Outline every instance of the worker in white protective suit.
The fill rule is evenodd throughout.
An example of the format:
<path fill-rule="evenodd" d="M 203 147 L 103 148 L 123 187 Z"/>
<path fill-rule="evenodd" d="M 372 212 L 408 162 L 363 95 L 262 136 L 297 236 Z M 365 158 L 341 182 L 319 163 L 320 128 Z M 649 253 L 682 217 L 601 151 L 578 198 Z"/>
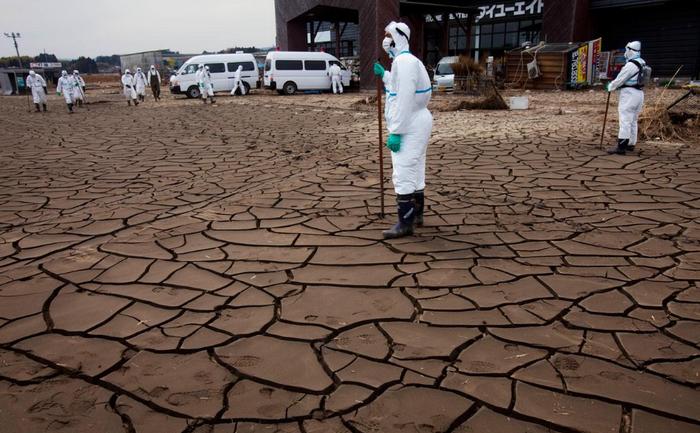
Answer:
<path fill-rule="evenodd" d="M 643 109 L 644 99 L 643 85 L 645 62 L 641 57 L 641 44 L 638 40 L 627 44 L 625 53 L 626 63 L 616 78 L 608 84 L 607 91 L 612 92 L 617 89 L 621 89 L 618 102 L 619 124 L 618 142 L 617 147 L 609 149 L 607 153 L 623 155 L 628 151 L 633 151 L 636 145 L 638 136 L 638 118 Z"/>
<path fill-rule="evenodd" d="M 47 86 L 46 82 L 42 76 L 37 74 L 33 70 L 29 70 L 29 75 L 26 79 L 26 85 L 31 89 L 33 101 L 36 109 L 36 112 L 40 112 L 40 104 L 43 105 L 43 111 L 46 112 L 47 110 Z"/>
<path fill-rule="evenodd" d="M 160 88 L 161 78 L 159 72 L 156 70 L 155 65 L 151 65 L 147 77 L 147 79 L 151 88 L 154 97 L 156 101 L 160 101 Z"/>
<path fill-rule="evenodd" d="M 137 94 L 135 90 L 135 82 L 134 78 L 129 69 L 126 69 L 121 79 L 123 87 L 123 93 L 127 100 L 129 106 L 131 106 L 132 100 L 137 107 L 138 105 Z"/>
<path fill-rule="evenodd" d="M 73 78 L 75 82 L 75 85 L 73 89 L 73 100 L 79 107 L 82 106 L 85 101 L 85 82 L 81 76 L 78 70 L 73 70 Z"/>
<path fill-rule="evenodd" d="M 235 95 L 238 90 L 241 96 L 246 95 L 246 90 L 242 80 L 242 76 L 243 66 L 240 64 L 234 74 L 233 83 L 233 88 L 230 95 Z"/>
<path fill-rule="evenodd" d="M 59 96 L 63 96 L 69 111 L 69 113 L 73 114 L 73 107 L 74 103 L 73 98 L 73 90 L 75 85 L 75 81 L 73 77 L 67 73 L 64 69 L 61 73 L 61 76 L 58 81 L 56 91 Z"/>
<path fill-rule="evenodd" d="M 202 64 L 200 64 L 197 73 L 197 77 L 203 102 L 205 105 L 208 97 L 211 101 L 211 105 L 215 103 L 214 97 L 213 84 L 210 72 L 209 67 Z"/>
<path fill-rule="evenodd" d="M 147 82 L 147 78 L 140 67 L 137 67 L 136 72 L 134 76 L 134 80 L 135 88 L 139 101 L 144 102 L 145 100 Z"/>
<path fill-rule="evenodd" d="M 328 73 L 331 79 L 332 86 L 332 90 L 334 94 L 340 93 L 341 94 L 343 93 L 342 76 L 342 70 L 339 65 L 334 63 L 329 68 Z"/>
<path fill-rule="evenodd" d="M 384 49 L 393 60 L 391 71 L 386 71 L 379 62 L 374 65 L 374 73 L 383 79 L 386 91 L 385 116 L 389 135 L 386 145 L 391 151 L 393 171 L 392 177 L 397 198 L 398 212 L 398 223 L 391 229 L 382 233 L 385 239 L 396 238 L 413 234 L 414 224 L 421 227 L 423 222 L 426 152 L 432 129 L 433 118 L 427 106 L 431 96 L 431 81 L 423 63 L 409 52 L 410 29 L 406 24 L 391 22 L 386 28 L 386 36 L 382 44 Z"/>

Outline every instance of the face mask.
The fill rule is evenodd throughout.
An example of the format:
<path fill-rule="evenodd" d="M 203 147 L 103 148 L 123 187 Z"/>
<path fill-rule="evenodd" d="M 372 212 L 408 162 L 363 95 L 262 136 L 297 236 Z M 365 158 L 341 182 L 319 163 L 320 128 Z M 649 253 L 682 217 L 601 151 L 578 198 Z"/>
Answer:
<path fill-rule="evenodd" d="M 636 58 L 638 55 L 639 54 L 635 51 L 629 48 L 627 48 L 625 52 L 625 56 L 626 60 L 630 60 Z"/>
<path fill-rule="evenodd" d="M 30 71 L 29 75 L 32 76 L 36 75 L 35 74 L 35 72 L 34 71 Z"/>
<path fill-rule="evenodd" d="M 393 56 L 392 49 L 395 45 L 393 39 L 389 38 L 390 37 L 385 37 L 382 42 L 382 47 L 386 53 L 390 55 L 391 56 Z"/>

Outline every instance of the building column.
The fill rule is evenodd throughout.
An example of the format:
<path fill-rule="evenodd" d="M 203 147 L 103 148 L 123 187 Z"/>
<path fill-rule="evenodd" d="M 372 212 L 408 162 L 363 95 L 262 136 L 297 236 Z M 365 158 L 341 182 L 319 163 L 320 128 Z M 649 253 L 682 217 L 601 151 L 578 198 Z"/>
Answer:
<path fill-rule="evenodd" d="M 363 4 L 359 9 L 360 45 L 360 70 L 361 88 L 366 89 L 372 89 L 376 87 L 376 78 L 373 72 L 373 66 L 377 59 L 381 59 L 382 64 L 388 67 L 390 60 L 388 56 L 382 49 L 381 44 L 385 34 L 384 29 L 388 23 L 399 19 L 399 0 L 365 0 Z"/>
<path fill-rule="evenodd" d="M 543 18 L 542 39 L 550 43 L 563 43 L 584 41 L 590 39 L 590 0 L 545 0 L 544 5 Z"/>

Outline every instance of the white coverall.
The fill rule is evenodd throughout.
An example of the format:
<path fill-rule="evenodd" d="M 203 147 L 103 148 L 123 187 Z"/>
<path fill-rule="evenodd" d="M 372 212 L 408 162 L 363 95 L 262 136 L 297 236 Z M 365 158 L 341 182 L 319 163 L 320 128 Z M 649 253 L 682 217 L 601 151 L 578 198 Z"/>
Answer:
<path fill-rule="evenodd" d="M 75 82 L 75 86 L 73 89 L 73 100 L 75 101 L 79 100 L 84 101 L 84 92 L 85 82 L 82 77 L 78 74 L 73 73 L 73 78 Z"/>
<path fill-rule="evenodd" d="M 342 75 L 342 70 L 338 64 L 332 64 L 329 69 L 329 74 L 331 78 L 332 88 L 334 94 L 338 93 L 342 94 L 343 92 L 342 78 L 341 73 Z"/>
<path fill-rule="evenodd" d="M 26 79 L 26 85 L 32 90 L 33 104 L 46 104 L 47 100 L 47 96 L 44 90 L 47 84 L 43 77 L 37 74 L 30 75 Z"/>
<path fill-rule="evenodd" d="M 210 72 L 206 70 L 202 70 L 197 72 L 197 77 L 201 92 L 202 98 L 206 99 L 214 96 L 213 85 Z"/>
<path fill-rule="evenodd" d="M 639 56 L 628 60 L 624 67 L 623 67 L 615 80 L 609 83 L 608 88 L 611 92 L 622 87 L 620 93 L 618 106 L 619 120 L 619 128 L 618 139 L 628 139 L 631 147 L 635 146 L 637 142 L 638 128 L 638 120 L 639 116 L 642 111 L 644 102 L 644 91 L 633 87 L 624 87 L 627 86 L 636 86 L 639 82 L 639 76 L 640 68 L 634 64 L 631 60 L 635 60 L 643 66 L 646 64 Z"/>
<path fill-rule="evenodd" d="M 76 84 L 73 76 L 71 76 L 66 73 L 59 78 L 57 85 L 56 91 L 64 97 L 66 104 L 74 104 L 73 96 L 74 92 L 74 88 Z"/>
<path fill-rule="evenodd" d="M 393 22 L 386 27 L 386 31 L 391 34 L 396 46 L 392 49 L 394 57 L 391 70 L 385 72 L 383 79 L 387 93 L 385 109 L 385 117 L 389 133 L 402 136 L 399 152 L 391 152 L 393 171 L 392 177 L 396 194 L 401 195 L 411 194 L 425 188 L 425 171 L 427 146 L 432 130 L 433 117 L 427 108 L 432 88 L 430 79 L 425 67 L 421 61 L 409 52 L 409 40 L 397 32 L 397 23 Z M 409 36 L 407 26 L 403 32 Z"/>
<path fill-rule="evenodd" d="M 233 88 L 231 92 L 231 95 L 235 95 L 237 89 L 239 89 L 241 95 L 245 95 L 246 93 L 245 87 L 243 84 L 241 76 L 242 74 L 243 68 L 240 64 L 234 74 Z"/>
<path fill-rule="evenodd" d="M 135 90 L 138 96 L 145 96 L 146 94 L 147 79 L 145 74 L 139 68 L 135 74 L 134 77 Z"/>
<path fill-rule="evenodd" d="M 137 95 L 135 89 L 135 85 L 133 76 L 127 72 L 122 76 L 121 81 L 123 85 L 123 93 L 127 100 L 137 100 Z"/>

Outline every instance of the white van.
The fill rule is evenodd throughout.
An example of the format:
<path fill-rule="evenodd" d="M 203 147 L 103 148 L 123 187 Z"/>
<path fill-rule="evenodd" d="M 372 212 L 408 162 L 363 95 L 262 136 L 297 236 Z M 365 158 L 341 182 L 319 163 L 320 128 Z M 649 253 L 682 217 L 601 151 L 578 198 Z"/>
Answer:
<path fill-rule="evenodd" d="M 350 86 L 351 72 L 335 57 L 325 52 L 310 52 L 274 51 L 268 53 L 265 64 L 264 75 L 264 86 L 269 89 L 276 90 L 281 94 L 292 95 L 298 90 L 331 90 L 331 80 L 327 70 L 333 64 L 338 64 L 342 70 L 342 80 L 343 86 Z"/>
<path fill-rule="evenodd" d="M 197 98 L 201 96 L 196 76 L 198 65 L 203 64 L 209 67 L 215 92 L 225 91 L 230 92 L 233 88 L 234 74 L 239 65 L 243 66 L 241 77 L 247 94 L 253 88 L 260 88 L 259 71 L 256 60 L 252 54 L 213 54 L 196 56 L 188 59 L 170 80 L 170 89 L 172 94 L 185 94 L 190 98 Z"/>
<path fill-rule="evenodd" d="M 448 57 L 444 57 L 438 62 L 433 79 L 433 91 L 454 91 L 454 78 L 455 76 L 451 65 L 458 62 L 458 56 L 450 56 Z"/>

